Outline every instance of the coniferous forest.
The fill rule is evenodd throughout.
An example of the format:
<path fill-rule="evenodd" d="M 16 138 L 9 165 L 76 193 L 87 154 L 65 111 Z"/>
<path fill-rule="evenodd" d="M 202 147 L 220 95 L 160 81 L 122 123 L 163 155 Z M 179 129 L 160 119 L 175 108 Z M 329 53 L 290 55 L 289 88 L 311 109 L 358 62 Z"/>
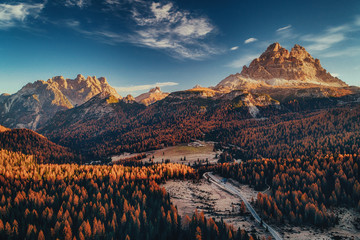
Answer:
<path fill-rule="evenodd" d="M 195 172 L 192 168 L 179 164 L 170 164 L 154 165 L 146 167 L 125 167 L 121 165 L 107 166 L 67 164 L 38 164 L 32 156 L 1 150 L 0 155 L 0 239 L 150 239 L 257 239 L 240 229 L 235 229 L 223 222 L 215 222 L 212 218 L 206 219 L 203 213 L 195 212 L 193 216 L 187 216 L 182 220 L 178 214 L 176 207 L 171 203 L 169 195 L 159 184 L 169 179 L 195 179 Z"/>
<path fill-rule="evenodd" d="M 288 1 L 126 0 L 6 0 L 0 2 L 0 240 L 265 240 L 360 239 L 360 4 L 359 0 Z"/>

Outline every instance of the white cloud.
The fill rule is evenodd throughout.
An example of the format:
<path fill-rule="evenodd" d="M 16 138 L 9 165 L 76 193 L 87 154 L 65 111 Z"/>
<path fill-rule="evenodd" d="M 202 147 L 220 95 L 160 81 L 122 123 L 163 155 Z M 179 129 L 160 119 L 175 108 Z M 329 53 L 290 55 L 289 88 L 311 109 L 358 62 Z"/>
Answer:
<path fill-rule="evenodd" d="M 133 14 L 132 17 L 136 24 L 134 31 L 134 34 L 130 35 L 129 41 L 134 44 L 151 48 L 164 50 L 168 52 L 173 56 L 177 58 L 201 59 L 209 55 L 217 53 L 219 50 L 204 42 L 204 38 L 215 30 L 215 28 L 205 16 L 198 16 L 188 11 L 179 9 L 172 3 L 154 3 L 142 2 L 139 4 L 134 4 Z"/>
<path fill-rule="evenodd" d="M 22 24 L 25 22 L 26 18 L 31 17 L 36 18 L 44 7 L 44 5 L 42 4 L 35 4 L 19 3 L 17 4 L 0 4 L 0 29 L 5 29 L 17 26 L 18 24 Z"/>
<path fill-rule="evenodd" d="M 291 28 L 293 26 L 291 25 L 287 25 L 287 26 L 279 28 L 276 30 L 278 32 L 286 30 Z"/>
<path fill-rule="evenodd" d="M 240 47 L 237 46 L 235 46 L 229 49 L 232 51 L 236 50 Z"/>
<path fill-rule="evenodd" d="M 329 51 L 330 49 L 338 44 L 350 39 L 352 39 L 351 33 L 358 32 L 360 31 L 360 16 L 356 16 L 354 21 L 342 25 L 329 27 L 322 32 L 318 34 L 314 34 L 306 35 L 301 38 L 304 41 L 308 42 L 310 44 L 306 48 L 312 51 L 317 51 L 322 52 L 320 51 L 328 50 L 328 52 L 321 55 L 324 57 L 350 56 L 359 55 L 359 48 L 357 47 L 343 48 L 337 51 Z"/>
<path fill-rule="evenodd" d="M 277 38 L 276 41 L 285 40 L 294 39 L 299 37 L 298 34 L 295 34 L 292 25 L 287 25 L 287 26 L 279 28 L 276 31 Z"/>
<path fill-rule="evenodd" d="M 106 0 L 105 2 L 110 5 L 120 5 L 120 1 L 118 0 Z"/>
<path fill-rule="evenodd" d="M 335 44 L 344 41 L 346 38 L 344 34 L 345 33 L 334 33 L 336 34 L 330 33 L 324 33 L 326 34 L 318 35 L 307 35 L 302 38 L 302 40 L 306 41 L 311 43 L 306 47 L 311 51 L 322 51 L 327 49 L 331 47 Z"/>
<path fill-rule="evenodd" d="M 150 84 L 144 85 L 140 85 L 124 87 L 115 87 L 115 88 L 118 92 L 127 93 L 139 91 L 150 90 L 151 88 L 158 87 L 175 86 L 179 84 L 175 82 L 161 82 L 159 83 Z"/>
<path fill-rule="evenodd" d="M 160 3 L 157 3 L 153 2 L 151 6 L 151 10 L 153 13 L 157 21 L 166 20 L 171 20 L 171 15 L 170 11 L 173 7 L 173 5 L 172 3 L 164 4 L 162 7 Z"/>
<path fill-rule="evenodd" d="M 329 73 L 334 77 L 335 77 L 339 78 L 340 76 L 340 74 L 336 73 Z"/>
<path fill-rule="evenodd" d="M 355 17 L 355 19 L 354 23 L 356 26 L 360 26 L 360 16 L 359 15 Z"/>
<path fill-rule="evenodd" d="M 189 19 L 185 16 L 181 21 L 180 25 L 174 29 L 174 32 L 182 36 L 189 37 L 201 38 L 209 33 L 213 30 L 213 27 L 209 23 L 207 19 L 203 18 L 193 19 Z"/>
<path fill-rule="evenodd" d="M 341 33 L 351 31 L 351 26 L 347 24 L 338 26 L 334 27 L 331 27 L 327 29 L 327 32 L 331 34 L 332 33 L 339 33 L 339 32 Z"/>
<path fill-rule="evenodd" d="M 89 0 L 66 0 L 65 5 L 65 6 L 70 7 L 76 6 L 80 8 L 83 8 L 89 5 L 90 5 L 91 1 Z"/>
<path fill-rule="evenodd" d="M 198 60 L 223 51 L 223 50 L 213 46 L 207 39 L 210 34 L 215 33 L 216 28 L 213 26 L 208 18 L 189 11 L 180 9 L 171 2 L 167 1 L 155 2 L 143 0 L 105 0 L 105 4 L 111 8 L 115 7 L 116 9 L 121 8 L 123 12 L 130 13 L 129 19 L 130 19 L 128 28 L 125 33 L 116 31 L 115 29 L 92 29 L 72 20 L 66 22 L 66 26 L 71 28 L 87 37 L 100 41 L 107 44 L 115 45 L 123 42 L 127 42 L 138 46 L 161 50 L 166 52 L 175 58 L 182 59 L 193 59 Z M 91 0 L 66 0 L 69 6 L 82 6 Z"/>
<path fill-rule="evenodd" d="M 350 57 L 359 56 L 360 54 L 360 47 L 349 47 L 340 50 L 334 51 L 329 51 L 323 54 L 320 55 L 323 57 L 329 57 L 327 58 L 335 57 L 339 57 L 343 56 Z"/>
<path fill-rule="evenodd" d="M 66 25 L 72 28 L 75 28 L 80 26 L 80 22 L 76 20 L 68 19 L 70 20 L 66 20 L 64 21 Z"/>
<path fill-rule="evenodd" d="M 247 55 L 243 56 L 238 59 L 235 60 L 228 65 L 228 67 L 236 68 L 240 68 L 244 66 L 244 65 L 248 65 L 251 61 L 259 56 L 259 54 L 250 54 L 252 55 Z"/>
<path fill-rule="evenodd" d="M 249 38 L 245 40 L 244 43 L 247 44 L 257 41 L 259 39 L 253 38 Z"/>

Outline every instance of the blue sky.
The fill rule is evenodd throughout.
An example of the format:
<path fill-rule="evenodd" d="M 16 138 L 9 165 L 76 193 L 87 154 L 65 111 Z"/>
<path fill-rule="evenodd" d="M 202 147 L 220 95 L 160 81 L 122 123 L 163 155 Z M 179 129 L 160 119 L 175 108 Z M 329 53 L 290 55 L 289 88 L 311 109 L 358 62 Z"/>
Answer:
<path fill-rule="evenodd" d="M 360 85 L 360 6 L 359 0 L 335 1 L 331 0 L 323 1 L 275 1 L 203 0 L 162 1 L 136 0 L 25 0 L 21 1 L 0 1 L 0 93 L 14 93 L 27 83 L 40 79 L 44 80 L 60 74 L 66 78 L 75 78 L 78 73 L 99 77 L 104 75 L 110 84 L 116 88 L 121 95 L 131 94 L 137 95 L 158 84 L 164 91 L 172 91 L 190 88 L 197 84 L 204 86 L 213 86 L 229 75 L 242 71 L 242 66 L 261 54 L 270 43 L 277 42 L 289 50 L 295 43 L 305 47 L 313 57 L 321 59 L 321 65 L 330 72 L 351 85 Z"/>

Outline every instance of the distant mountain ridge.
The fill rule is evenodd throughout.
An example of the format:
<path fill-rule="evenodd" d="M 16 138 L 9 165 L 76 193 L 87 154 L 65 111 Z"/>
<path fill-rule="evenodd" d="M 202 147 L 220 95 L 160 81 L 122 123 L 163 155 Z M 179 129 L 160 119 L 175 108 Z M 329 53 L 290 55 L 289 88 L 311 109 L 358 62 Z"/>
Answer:
<path fill-rule="evenodd" d="M 136 102 L 141 103 L 147 106 L 158 101 L 163 99 L 169 95 L 169 93 L 166 93 L 161 91 L 160 87 L 156 87 L 151 89 L 150 90 L 150 91 L 146 93 L 144 93 L 140 95 L 135 98 Z"/>
<path fill-rule="evenodd" d="M 95 76 L 86 78 L 80 74 L 74 79 L 66 79 L 61 76 L 54 77 L 46 81 L 40 80 L 26 85 L 16 93 L 11 95 L 2 94 L 0 98 L 0 123 L 11 128 L 26 128 L 35 130 L 55 115 L 56 112 L 66 110 L 82 104 L 89 100 L 96 95 L 103 92 L 107 92 L 120 99 L 122 97 L 108 83 L 105 77 L 97 78 Z"/>
<path fill-rule="evenodd" d="M 229 91 L 236 89 L 251 89 L 265 87 L 341 87 L 347 87 L 348 85 L 344 82 L 336 77 L 334 77 L 323 68 L 320 63 L 320 60 L 314 58 L 301 46 L 296 44 L 291 50 L 290 53 L 286 48 L 281 47 L 279 43 L 272 43 L 260 57 L 253 60 L 248 67 L 244 66 L 240 74 L 231 75 L 220 82 L 214 89 Z"/>
<path fill-rule="evenodd" d="M 229 101 L 241 95 L 241 105 L 248 108 L 254 118 L 260 116 L 256 110 L 257 106 L 282 104 L 294 99 L 340 97 L 359 92 L 359 87 L 350 87 L 344 82 L 328 73 L 320 64 L 319 60 L 314 58 L 301 46 L 295 45 L 290 52 L 277 43 L 270 45 L 260 57 L 253 60 L 248 67 L 244 66 L 242 72 L 228 76 L 214 87 L 202 87 L 198 85 L 191 89 L 170 93 L 164 93 L 158 86 L 135 98 L 129 94 L 123 98 L 108 83 L 105 77 L 96 78 L 95 76 L 86 78 L 80 74 L 74 79 L 66 79 L 60 75 L 45 81 L 40 80 L 26 85 L 16 93 L 11 95 L 5 94 L 0 95 L 0 124 L 10 128 L 25 128 L 36 130 L 49 125 L 55 127 L 53 118 L 56 113 L 79 107 L 76 111 L 70 111 L 69 114 L 75 112 L 76 119 L 72 119 L 71 122 L 78 121 L 82 122 L 99 117 L 110 116 L 117 112 L 122 120 L 125 115 L 113 109 L 123 105 L 127 109 L 124 104 L 140 103 L 146 106 L 159 102 L 174 104 L 192 100 L 212 99 L 218 101 Z M 131 112 L 132 117 L 137 113 Z M 63 119 L 70 119 L 64 115 Z"/>

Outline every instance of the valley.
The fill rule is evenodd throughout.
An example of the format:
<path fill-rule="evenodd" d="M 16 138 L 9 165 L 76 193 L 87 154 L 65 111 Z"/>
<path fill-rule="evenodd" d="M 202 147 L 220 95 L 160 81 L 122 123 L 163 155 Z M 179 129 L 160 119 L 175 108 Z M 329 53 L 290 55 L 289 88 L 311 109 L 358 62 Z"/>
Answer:
<path fill-rule="evenodd" d="M 199 141 L 195 141 L 187 144 L 181 144 L 176 146 L 168 147 L 157 150 L 132 154 L 126 153 L 122 155 L 112 157 L 112 163 L 123 160 L 130 159 L 136 156 L 145 156 L 142 160 L 143 163 L 164 163 L 165 161 L 173 163 L 186 164 L 184 165 L 207 164 L 212 164 L 216 163 L 222 151 L 214 151 L 214 142 Z"/>
<path fill-rule="evenodd" d="M 167 93 L 153 85 L 139 86 L 150 90 L 135 97 L 129 94 L 122 98 L 116 90 L 122 87 L 112 87 L 104 77 L 78 75 L 73 79 L 58 76 L 28 84 L 15 93 L 0 95 L 0 239 L 127 239 L 197 240 L 330 239 L 359 239 L 360 217 L 360 87 L 349 85 L 323 68 L 319 60 L 313 57 L 301 46 L 297 44 L 289 51 L 277 43 L 273 43 L 239 73 L 229 75 L 213 87 L 196 87 Z"/>
<path fill-rule="evenodd" d="M 241 202 L 238 197 L 227 192 L 203 178 L 199 182 L 185 181 L 168 181 L 164 186 L 171 198 L 175 206 L 177 206 L 179 213 L 182 217 L 189 216 L 197 209 L 198 212 L 203 211 L 206 217 L 211 217 L 219 221 L 222 219 L 233 226 L 237 229 L 239 227 L 249 232 L 256 232 L 261 236 L 265 236 L 269 235 L 251 216 L 248 212 L 242 214 L 240 211 Z M 247 186 L 242 186 L 243 191 L 247 197 L 256 199 L 257 192 Z"/>
<path fill-rule="evenodd" d="M 170 195 L 172 201 L 177 208 L 179 213 L 183 218 L 186 215 L 190 216 L 195 210 L 204 212 L 205 216 L 218 220 L 222 219 L 236 228 L 240 227 L 248 232 L 255 232 L 262 237 L 268 237 L 272 235 L 262 227 L 259 222 L 255 221 L 247 209 L 245 213 L 241 213 L 241 199 L 236 195 L 232 194 L 220 187 L 202 177 L 199 181 L 186 181 L 172 180 L 163 185 Z M 333 227 L 326 229 L 318 229 L 309 225 L 295 226 L 289 223 L 281 224 L 272 223 L 272 226 L 279 232 L 279 239 L 300 239 L 304 240 L 309 239 L 360 239 L 359 226 L 359 222 L 360 214 L 354 209 L 345 209 L 341 206 L 332 210 L 339 218 L 339 224 Z M 250 202 L 257 197 L 258 192 L 246 185 L 241 184 L 231 179 L 228 179 L 239 192 Z"/>

